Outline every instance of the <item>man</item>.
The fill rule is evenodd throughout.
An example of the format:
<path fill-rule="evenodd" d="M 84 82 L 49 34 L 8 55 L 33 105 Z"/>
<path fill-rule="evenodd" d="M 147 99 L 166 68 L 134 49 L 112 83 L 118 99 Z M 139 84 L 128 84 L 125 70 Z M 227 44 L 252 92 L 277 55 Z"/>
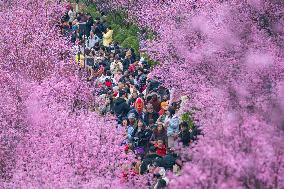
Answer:
<path fill-rule="evenodd" d="M 89 15 L 88 21 L 86 23 L 86 32 L 88 38 L 90 36 L 90 32 L 94 23 L 93 17 Z"/>
<path fill-rule="evenodd" d="M 158 163 L 160 167 L 164 167 L 167 170 L 172 170 L 174 166 L 176 163 L 177 157 L 178 157 L 176 153 L 175 153 L 173 149 L 169 148 L 168 147 L 166 156 L 163 157 Z"/>
<path fill-rule="evenodd" d="M 189 129 L 189 127 L 187 123 L 185 122 L 183 122 L 180 124 L 181 132 L 179 133 L 180 143 L 181 141 L 184 146 L 189 146 L 189 145 L 193 140 L 194 139 L 193 134 L 191 129 Z"/>
<path fill-rule="evenodd" d="M 100 39 L 101 41 L 103 37 L 103 31 L 104 33 L 103 29 L 104 30 L 102 25 L 100 21 L 100 18 L 96 18 L 96 21 L 94 25 L 94 31 L 95 35 L 99 37 Z"/>
<path fill-rule="evenodd" d="M 168 184 L 169 184 L 169 180 L 166 176 L 166 170 L 162 167 L 159 167 L 155 168 L 154 172 L 154 176 L 157 180 L 156 179 L 156 184 L 154 185 L 154 189 L 165 189 Z"/>
<path fill-rule="evenodd" d="M 145 74 L 144 75 L 144 70 L 141 68 L 139 68 L 137 74 L 138 72 L 138 74 L 135 79 L 137 82 L 136 87 L 141 94 L 145 88 L 146 84 L 146 80 L 147 78 Z"/>

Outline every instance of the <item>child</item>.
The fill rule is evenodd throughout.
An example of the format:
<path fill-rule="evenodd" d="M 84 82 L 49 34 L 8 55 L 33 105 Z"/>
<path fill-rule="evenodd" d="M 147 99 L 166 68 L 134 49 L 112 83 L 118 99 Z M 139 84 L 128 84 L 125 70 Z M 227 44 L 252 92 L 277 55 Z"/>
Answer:
<path fill-rule="evenodd" d="M 163 157 L 164 156 L 166 155 L 166 147 L 163 141 L 164 140 L 158 140 L 156 144 L 154 145 L 156 149 L 156 154 Z"/>

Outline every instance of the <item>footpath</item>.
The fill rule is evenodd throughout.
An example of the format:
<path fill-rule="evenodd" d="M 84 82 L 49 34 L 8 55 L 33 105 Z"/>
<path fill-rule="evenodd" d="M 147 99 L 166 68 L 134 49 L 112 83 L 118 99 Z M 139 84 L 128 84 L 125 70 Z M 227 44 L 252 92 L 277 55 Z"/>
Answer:
<path fill-rule="evenodd" d="M 176 101 L 172 101 L 171 91 L 163 87 L 159 82 L 149 78 L 151 66 L 145 59 L 145 52 L 135 53 L 134 48 L 123 48 L 116 42 L 112 38 L 114 30 L 107 24 L 104 13 L 100 17 L 92 18 L 90 14 L 77 13 L 70 5 L 61 21 L 61 29 L 62 35 L 66 37 L 72 42 L 76 61 L 81 71 L 86 74 L 86 79 L 99 89 L 99 96 L 104 99 L 105 103 L 96 108 L 102 115 L 107 116 L 113 115 L 117 118 L 118 128 L 125 128 L 125 139 L 122 143 L 126 153 L 133 152 L 136 156 L 137 161 L 125 168 L 122 177 L 126 180 L 129 174 L 139 174 L 152 173 L 157 179 L 154 188 L 161 188 L 167 185 L 169 180 L 166 176 L 166 171 L 170 170 L 178 175 L 182 166 L 182 162 L 176 149 L 181 146 L 187 147 L 191 144 L 196 141 L 199 131 L 196 127 L 190 128 L 187 122 L 181 121 L 181 117 L 176 115 L 182 100 Z"/>

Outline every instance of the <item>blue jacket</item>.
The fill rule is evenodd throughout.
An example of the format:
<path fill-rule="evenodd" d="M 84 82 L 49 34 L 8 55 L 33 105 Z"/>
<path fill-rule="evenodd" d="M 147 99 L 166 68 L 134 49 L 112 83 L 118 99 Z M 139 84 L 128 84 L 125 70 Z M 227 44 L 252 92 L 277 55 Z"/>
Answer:
<path fill-rule="evenodd" d="M 173 118 L 170 118 L 169 124 L 167 128 L 167 136 L 173 136 L 173 135 L 178 133 L 179 131 L 179 118 L 175 116 L 171 117 Z"/>
<path fill-rule="evenodd" d="M 130 125 L 127 127 L 127 137 L 129 142 L 131 142 L 133 139 L 134 131 L 134 127 Z"/>

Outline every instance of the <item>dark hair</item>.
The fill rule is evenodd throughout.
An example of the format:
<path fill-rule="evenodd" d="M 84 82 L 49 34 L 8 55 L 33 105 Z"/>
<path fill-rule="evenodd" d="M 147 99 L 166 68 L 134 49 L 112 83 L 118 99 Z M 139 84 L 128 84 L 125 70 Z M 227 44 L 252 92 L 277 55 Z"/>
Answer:
<path fill-rule="evenodd" d="M 140 72 L 144 73 L 144 69 L 143 68 L 139 68 L 138 71 L 142 71 Z"/>
<path fill-rule="evenodd" d="M 174 115 L 175 113 L 175 111 L 173 107 L 169 107 L 168 110 L 170 112 L 170 116 Z"/>
<path fill-rule="evenodd" d="M 148 96 L 146 99 L 147 102 L 151 101 L 152 97 L 153 96 Z"/>
<path fill-rule="evenodd" d="M 152 145 L 149 149 L 149 152 L 156 153 L 156 148 L 153 146 Z"/>
<path fill-rule="evenodd" d="M 159 189 L 165 188 L 167 185 L 166 181 L 164 179 L 160 179 L 158 182 L 157 187 Z"/>
<path fill-rule="evenodd" d="M 101 46 L 100 50 L 105 51 L 107 49 L 103 46 Z"/>
<path fill-rule="evenodd" d="M 129 121 L 127 117 L 124 117 L 121 119 L 123 123 L 124 120 L 128 121 L 127 122 L 127 126 L 129 123 Z"/>
<path fill-rule="evenodd" d="M 186 122 L 182 122 L 181 124 L 180 122 L 180 127 L 188 128 L 188 123 Z"/>
<path fill-rule="evenodd" d="M 158 125 L 159 125 L 158 123 L 154 130 L 154 134 L 156 135 L 164 133 L 166 134 L 166 130 L 164 126 L 162 124 L 162 130 L 160 131 L 158 131 Z M 159 137 L 157 138 L 160 138 L 162 140 L 165 140 Z M 164 141 L 164 142 L 165 142 L 166 141 Z"/>
<path fill-rule="evenodd" d="M 89 56 L 91 52 L 91 50 L 87 48 L 85 50 L 85 54 Z"/>
<path fill-rule="evenodd" d="M 120 91 L 119 92 L 119 97 L 120 97 L 126 94 L 127 93 L 123 90 L 122 90 Z"/>
<path fill-rule="evenodd" d="M 156 122 L 152 119 L 149 119 L 149 125 L 154 123 Z"/>
<path fill-rule="evenodd" d="M 139 121 L 142 122 L 144 128 L 146 126 L 145 121 L 144 123 L 143 119 L 139 118 L 137 121 L 138 124 Z"/>
<path fill-rule="evenodd" d="M 106 73 L 107 76 L 111 76 L 112 74 L 110 70 L 107 70 Z"/>

